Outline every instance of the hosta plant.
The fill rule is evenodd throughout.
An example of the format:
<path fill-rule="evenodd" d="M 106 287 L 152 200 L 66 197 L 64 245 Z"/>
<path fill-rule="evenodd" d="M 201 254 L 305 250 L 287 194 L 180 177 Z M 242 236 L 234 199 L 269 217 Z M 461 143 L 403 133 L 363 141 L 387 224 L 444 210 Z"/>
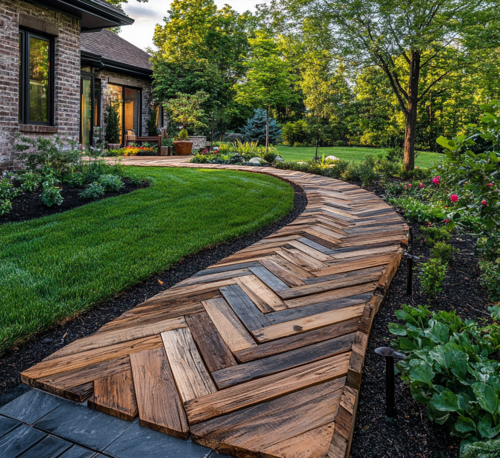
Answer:
<path fill-rule="evenodd" d="M 397 364 L 403 381 L 409 385 L 413 398 L 427 406 L 427 415 L 433 421 L 441 425 L 445 424 L 450 427 L 453 434 L 462 438 L 461 453 L 462 458 L 480 457 L 485 458 L 500 457 L 500 363 L 497 358 L 500 347 L 500 326 L 496 324 L 482 326 L 471 320 L 463 321 L 453 312 L 431 312 L 428 307 L 414 307 L 403 305 L 402 309 L 396 312 L 396 316 L 403 321 L 405 325 L 389 324 L 389 331 L 399 338 L 393 342 L 394 348 L 407 354 L 407 359 Z M 491 315 L 498 318 L 498 309 L 490 308 Z"/>
<path fill-rule="evenodd" d="M 60 206 L 63 202 L 63 198 L 61 194 L 61 188 L 55 186 L 51 181 L 47 181 L 42 184 L 42 192 L 41 196 L 42 200 L 46 206 L 51 207 L 54 205 Z"/>

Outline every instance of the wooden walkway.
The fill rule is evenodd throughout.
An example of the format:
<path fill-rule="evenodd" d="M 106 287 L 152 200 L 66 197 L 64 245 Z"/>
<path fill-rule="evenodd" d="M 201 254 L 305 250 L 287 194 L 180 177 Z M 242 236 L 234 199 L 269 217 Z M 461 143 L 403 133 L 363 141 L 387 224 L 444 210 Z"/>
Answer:
<path fill-rule="evenodd" d="M 95 335 L 73 342 L 22 374 L 25 383 L 76 401 L 88 400 L 88 407 L 128 420 L 138 417 L 142 426 L 195 442 L 236 457 L 295 458 L 343 458 L 349 455 L 366 346 L 373 318 L 400 262 L 408 237 L 408 228 L 393 209 L 373 194 L 344 182 L 319 176 L 270 168 L 202 165 L 134 159 L 129 165 L 222 168 L 271 174 L 294 182 L 305 190 L 308 201 L 306 210 L 292 223 L 260 241 L 148 300 L 104 326 Z"/>

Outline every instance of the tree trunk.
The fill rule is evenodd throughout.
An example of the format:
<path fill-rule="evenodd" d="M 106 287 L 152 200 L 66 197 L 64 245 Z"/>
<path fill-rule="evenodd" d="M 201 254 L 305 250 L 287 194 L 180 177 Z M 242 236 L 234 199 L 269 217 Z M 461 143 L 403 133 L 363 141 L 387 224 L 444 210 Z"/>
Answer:
<path fill-rule="evenodd" d="M 269 140 L 269 107 L 267 108 L 266 117 L 266 153 L 268 152 Z"/>
<path fill-rule="evenodd" d="M 410 74 L 408 92 L 408 108 L 406 118 L 405 134 L 404 153 L 404 164 L 405 170 L 409 171 L 414 169 L 414 151 L 416 132 L 418 98 L 418 91 L 420 67 L 420 61 L 421 57 L 419 51 L 411 51 L 411 57 Z"/>

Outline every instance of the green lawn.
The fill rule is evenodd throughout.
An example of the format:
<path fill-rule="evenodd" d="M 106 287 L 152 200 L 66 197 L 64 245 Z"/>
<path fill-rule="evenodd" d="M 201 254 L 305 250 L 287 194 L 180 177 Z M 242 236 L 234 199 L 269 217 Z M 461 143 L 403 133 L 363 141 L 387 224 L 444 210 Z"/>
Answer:
<path fill-rule="evenodd" d="M 119 292 L 165 269 L 190 254 L 212 245 L 247 234 L 284 216 L 293 208 L 293 190 L 288 184 L 271 176 L 244 172 L 214 170 L 134 167 L 135 174 L 153 179 L 152 186 L 132 193 L 89 204 L 64 213 L 26 222 L 0 225 L 0 353 L 32 334 L 115 296 Z"/>
<path fill-rule="evenodd" d="M 329 155 L 333 155 L 341 159 L 357 162 L 363 160 L 367 154 L 377 155 L 378 154 L 385 151 L 384 149 L 366 148 L 342 147 L 320 147 L 317 154 L 321 157 L 325 153 L 325 157 Z M 313 158 L 315 154 L 315 147 L 296 147 L 278 146 L 277 148 L 284 159 L 290 161 L 296 161 L 307 160 Z M 427 152 L 421 152 L 416 161 L 416 166 L 427 168 L 433 165 L 436 160 L 440 160 L 442 154 Z"/>

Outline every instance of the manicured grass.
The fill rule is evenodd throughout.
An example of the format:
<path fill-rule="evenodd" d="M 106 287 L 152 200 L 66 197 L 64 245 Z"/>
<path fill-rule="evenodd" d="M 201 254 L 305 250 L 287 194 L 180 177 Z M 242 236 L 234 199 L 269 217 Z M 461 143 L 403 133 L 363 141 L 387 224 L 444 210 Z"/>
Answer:
<path fill-rule="evenodd" d="M 167 268 L 186 256 L 206 247 L 247 234 L 286 215 L 293 208 L 293 189 L 286 183 L 270 176 L 252 173 L 216 170 L 136 167 L 133 171 L 143 177 L 151 177 L 153 186 L 124 195 L 89 204 L 63 213 L 21 223 L 11 223 L 0 226 L 0 353 L 35 332 L 44 330 L 55 323 L 113 297 L 121 291 Z"/>
<path fill-rule="evenodd" d="M 363 160 L 367 154 L 377 155 L 387 150 L 383 149 L 346 147 L 320 147 L 318 150 L 318 156 L 326 155 L 324 156 L 333 155 L 341 159 L 357 162 Z M 311 159 L 315 156 L 315 147 L 296 147 L 278 146 L 278 149 L 283 158 L 288 161 L 301 161 Z M 442 154 L 427 152 L 421 152 L 416 161 L 416 166 L 427 168 L 433 165 L 436 160 L 441 160 Z"/>

